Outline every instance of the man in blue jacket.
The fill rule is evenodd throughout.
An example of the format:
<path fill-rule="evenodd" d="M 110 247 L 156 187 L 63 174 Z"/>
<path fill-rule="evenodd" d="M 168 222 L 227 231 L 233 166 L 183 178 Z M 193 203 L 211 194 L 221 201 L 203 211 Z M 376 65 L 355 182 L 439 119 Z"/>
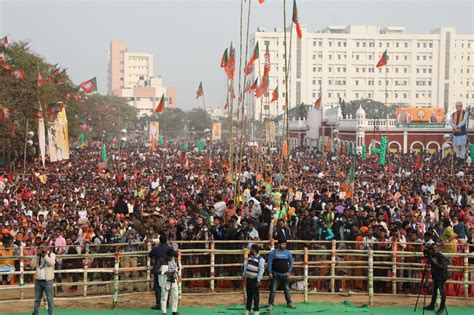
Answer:
<path fill-rule="evenodd" d="M 278 239 L 278 247 L 270 252 L 268 259 L 268 268 L 269 276 L 272 280 L 270 290 L 268 311 L 272 311 L 274 301 L 275 297 L 275 292 L 279 285 L 283 285 L 286 300 L 288 307 L 292 309 L 296 308 L 293 304 L 291 300 L 290 288 L 289 283 L 289 276 L 292 271 L 293 262 L 291 253 L 286 249 L 287 242 L 285 238 Z"/>

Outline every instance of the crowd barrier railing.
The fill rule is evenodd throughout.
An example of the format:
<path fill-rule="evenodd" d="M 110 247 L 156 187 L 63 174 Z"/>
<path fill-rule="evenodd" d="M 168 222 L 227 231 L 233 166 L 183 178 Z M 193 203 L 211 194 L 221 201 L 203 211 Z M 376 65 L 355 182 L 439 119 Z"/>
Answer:
<path fill-rule="evenodd" d="M 289 241 L 288 246 L 293 257 L 293 271 L 290 279 L 296 291 L 303 294 L 306 303 L 309 295 L 316 293 L 335 294 L 341 291 L 368 295 L 368 304 L 373 305 L 375 295 L 386 294 L 399 294 L 408 288 L 411 294 L 418 292 L 425 261 L 422 252 L 403 251 L 399 243 L 385 243 L 387 250 L 359 249 L 361 242 L 341 241 Z M 68 298 L 103 296 L 112 297 L 112 303 L 116 306 L 120 294 L 132 287 L 139 292 L 151 292 L 153 282 L 152 261 L 148 255 L 153 245 L 150 241 L 146 243 L 106 244 L 107 252 L 103 253 L 94 246 L 81 246 L 81 254 L 65 255 L 57 255 L 57 259 L 62 260 L 62 268 L 56 268 L 55 275 L 56 298 Z M 243 300 L 246 294 L 242 274 L 243 265 L 249 254 L 248 241 L 182 241 L 177 243 L 179 249 L 177 260 L 180 266 L 178 282 L 180 298 L 188 294 L 222 294 L 230 292 L 241 292 Z M 17 255 L 9 257 L 0 256 L 0 269 L 6 260 L 15 261 L 15 271 L 0 272 L 0 303 L 31 299 L 34 286 L 34 271 L 27 267 L 34 257 L 25 255 L 25 247 L 19 247 Z M 443 254 L 450 259 L 449 270 L 451 276 L 447 283 L 447 294 L 461 298 L 474 298 L 474 254 L 471 245 L 466 244 L 458 246 L 459 252 Z M 264 241 L 251 241 L 262 246 L 260 254 L 266 259 L 274 242 Z M 58 294 L 58 288 L 76 288 L 73 292 Z M 269 276 L 263 276 L 262 290 L 269 284 Z M 125 250 L 130 244 L 141 250 L 129 252 Z M 58 281 L 69 276 L 72 276 L 72 281 Z M 5 277 L 9 284 L 1 285 Z M 427 293 L 426 288 L 420 291 Z"/>

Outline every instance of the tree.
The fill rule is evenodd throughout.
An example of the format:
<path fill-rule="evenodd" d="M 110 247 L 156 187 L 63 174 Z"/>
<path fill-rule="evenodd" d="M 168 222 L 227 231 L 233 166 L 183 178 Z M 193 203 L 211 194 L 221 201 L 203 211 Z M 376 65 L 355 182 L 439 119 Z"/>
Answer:
<path fill-rule="evenodd" d="M 381 102 L 375 101 L 371 99 L 362 99 L 360 100 L 351 101 L 345 103 L 345 106 L 341 106 L 341 111 L 343 117 L 347 118 L 350 113 L 354 118 L 356 113 L 356 112 L 360 105 L 365 110 L 367 119 L 385 119 L 388 113 L 389 118 L 391 117 L 395 117 L 395 112 L 397 107 L 400 107 L 396 105 L 390 106 L 385 106 L 385 104 Z"/>
<path fill-rule="evenodd" d="M 189 128 L 189 130 L 193 130 L 197 132 L 201 132 L 211 127 L 212 120 L 210 116 L 204 109 L 200 108 L 197 108 L 192 110 L 187 113 L 187 120 Z"/>
<path fill-rule="evenodd" d="M 160 123 L 160 132 L 170 136 L 177 135 L 184 130 L 186 121 L 186 113 L 181 110 L 182 109 L 176 108 L 165 108 L 162 113 L 154 113 L 148 120 L 158 120 Z"/>

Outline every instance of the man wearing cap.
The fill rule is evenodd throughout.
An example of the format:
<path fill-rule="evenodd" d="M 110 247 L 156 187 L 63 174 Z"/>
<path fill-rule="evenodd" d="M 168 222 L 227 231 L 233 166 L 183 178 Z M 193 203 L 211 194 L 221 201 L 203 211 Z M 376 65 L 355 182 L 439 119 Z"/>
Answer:
<path fill-rule="evenodd" d="M 268 268 L 269 276 L 272 280 L 270 288 L 268 311 L 272 311 L 274 301 L 275 297 L 275 292 L 280 284 L 283 286 L 285 295 L 286 302 L 288 307 L 292 309 L 296 308 L 293 304 L 291 298 L 289 283 L 289 276 L 292 270 L 293 261 L 291 253 L 286 249 L 287 241 L 283 238 L 278 239 L 278 247 L 270 252 L 268 259 Z"/>

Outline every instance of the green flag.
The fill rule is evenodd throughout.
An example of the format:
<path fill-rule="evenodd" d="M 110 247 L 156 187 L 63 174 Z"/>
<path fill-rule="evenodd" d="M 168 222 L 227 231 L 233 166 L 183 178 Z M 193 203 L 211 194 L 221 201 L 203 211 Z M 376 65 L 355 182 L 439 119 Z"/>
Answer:
<path fill-rule="evenodd" d="M 365 144 L 363 145 L 362 146 L 362 160 L 365 161 L 367 156 L 367 148 Z"/>
<path fill-rule="evenodd" d="M 201 139 L 197 141 L 197 145 L 199 152 L 202 152 L 204 150 L 205 146 L 205 141 L 202 139 Z"/>
<path fill-rule="evenodd" d="M 187 152 L 189 151 L 189 145 L 187 142 L 184 146 L 184 151 Z"/>
<path fill-rule="evenodd" d="M 107 161 L 107 157 L 106 146 L 104 143 L 102 146 L 102 151 L 101 153 L 102 157 L 102 161 L 105 162 Z"/>
<path fill-rule="evenodd" d="M 164 144 L 164 136 L 163 135 L 159 135 L 159 144 L 162 145 Z"/>
<path fill-rule="evenodd" d="M 81 146 L 85 144 L 85 138 L 83 133 L 81 133 L 79 139 L 79 145 Z"/>

